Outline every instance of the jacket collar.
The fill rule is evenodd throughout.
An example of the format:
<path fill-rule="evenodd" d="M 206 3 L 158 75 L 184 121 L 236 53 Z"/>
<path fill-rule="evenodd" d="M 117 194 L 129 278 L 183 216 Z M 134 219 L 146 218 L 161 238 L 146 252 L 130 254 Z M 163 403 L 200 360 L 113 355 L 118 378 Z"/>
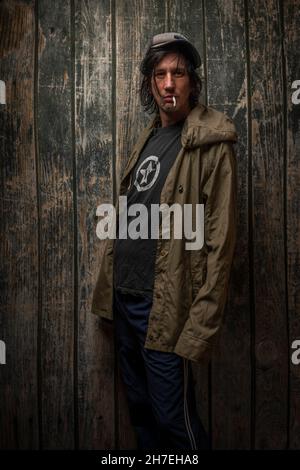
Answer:
<path fill-rule="evenodd" d="M 227 141 L 236 142 L 237 140 L 237 135 L 234 123 L 227 115 L 215 109 L 201 104 L 199 104 L 191 110 L 184 123 L 181 136 L 181 142 L 183 147 L 187 149 L 193 149 L 205 144 L 210 144 Z M 133 149 L 132 156 L 123 176 L 122 180 L 129 174 L 136 161 L 136 156 L 139 155 L 154 127 L 160 124 L 160 118 L 158 114 L 151 119 L 139 138 L 137 143 Z"/>
<path fill-rule="evenodd" d="M 215 109 L 199 103 L 195 108 L 193 108 L 187 117 L 182 130 L 182 144 L 184 148 L 192 149 L 201 145 L 227 141 L 237 142 L 237 135 L 234 123 L 227 115 Z"/>
<path fill-rule="evenodd" d="M 235 126 L 232 120 L 225 114 L 211 107 L 199 104 L 192 109 L 186 119 L 182 131 L 181 140 L 183 148 L 190 149 L 198 147 L 201 145 L 227 141 L 237 142 L 237 134 Z M 157 114 L 150 122 L 145 130 L 145 139 L 143 142 L 143 146 L 153 127 L 160 123 L 160 118 Z"/>

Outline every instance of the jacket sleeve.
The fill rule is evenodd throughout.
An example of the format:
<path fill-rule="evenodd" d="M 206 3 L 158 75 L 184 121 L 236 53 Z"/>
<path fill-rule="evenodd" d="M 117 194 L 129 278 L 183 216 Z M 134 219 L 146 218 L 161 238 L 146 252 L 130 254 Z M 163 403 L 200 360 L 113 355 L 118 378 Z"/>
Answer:
<path fill-rule="evenodd" d="M 199 290 L 191 306 L 189 315 L 175 347 L 174 353 L 197 362 L 210 359 L 213 345 L 222 320 L 222 316 L 226 300 L 230 273 L 236 238 L 236 223 L 237 217 L 236 198 L 237 188 L 235 156 L 232 142 L 223 142 L 218 145 L 213 158 L 214 162 L 203 188 L 203 193 L 205 205 L 204 214 L 204 235 L 207 252 L 206 280 Z"/>

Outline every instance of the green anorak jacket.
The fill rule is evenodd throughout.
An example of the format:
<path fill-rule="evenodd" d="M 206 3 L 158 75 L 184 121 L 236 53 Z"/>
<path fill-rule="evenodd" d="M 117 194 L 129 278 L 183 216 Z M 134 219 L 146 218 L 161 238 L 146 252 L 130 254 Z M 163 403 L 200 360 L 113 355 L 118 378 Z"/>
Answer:
<path fill-rule="evenodd" d="M 174 238 L 174 230 L 171 222 L 170 238 L 158 238 L 157 245 L 154 279 L 153 300 L 144 347 L 160 351 L 173 352 L 187 359 L 198 362 L 206 361 L 211 358 L 212 348 L 218 336 L 226 300 L 236 237 L 236 197 L 237 187 L 235 153 L 233 145 L 237 140 L 235 126 L 229 117 L 211 107 L 199 104 L 189 113 L 184 123 L 181 136 L 182 146 L 168 174 L 161 192 L 160 204 L 192 204 L 194 208 L 199 204 L 204 204 L 204 244 L 200 250 L 187 250 L 185 236 L 180 239 Z M 106 239 L 92 302 L 92 312 L 102 318 L 113 322 L 113 271 L 114 239 Z M 132 170 L 154 126 L 159 122 L 160 118 L 156 115 L 149 123 L 141 135 L 131 154 L 121 180 L 119 195 L 126 195 L 131 183 Z M 193 231 L 195 228 L 196 210 L 193 208 Z"/>

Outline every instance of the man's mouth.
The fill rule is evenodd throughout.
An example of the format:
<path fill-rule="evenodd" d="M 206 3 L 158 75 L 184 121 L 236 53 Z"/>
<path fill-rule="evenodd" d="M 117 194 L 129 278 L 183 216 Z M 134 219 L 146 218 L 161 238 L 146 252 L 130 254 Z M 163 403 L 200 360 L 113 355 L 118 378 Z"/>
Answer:
<path fill-rule="evenodd" d="M 177 103 L 175 95 L 168 95 L 163 97 L 164 103 L 172 104 L 174 109 L 175 107 L 176 109 L 176 105 Z"/>
<path fill-rule="evenodd" d="M 175 95 L 168 95 L 164 97 L 163 98 L 164 103 L 172 104 L 173 107 L 176 108 L 177 103 Z"/>
<path fill-rule="evenodd" d="M 173 103 L 173 99 L 174 95 L 168 95 L 163 98 L 164 100 L 164 101 Z"/>

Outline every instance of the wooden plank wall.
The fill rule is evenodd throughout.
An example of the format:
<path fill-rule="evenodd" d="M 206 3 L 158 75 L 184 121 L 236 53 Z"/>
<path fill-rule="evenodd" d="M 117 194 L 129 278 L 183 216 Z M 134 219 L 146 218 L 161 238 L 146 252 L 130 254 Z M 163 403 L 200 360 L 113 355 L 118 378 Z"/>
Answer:
<path fill-rule="evenodd" d="M 251 447 L 251 353 L 250 348 L 251 340 L 249 274 L 249 210 L 248 206 L 249 188 L 249 160 L 247 124 L 247 63 L 244 1 L 226 3 L 227 8 L 222 7 L 220 2 L 207 2 L 205 10 L 206 68 L 208 101 L 210 105 L 226 113 L 234 119 L 239 137 L 237 152 L 237 164 L 239 187 L 239 198 L 238 241 L 231 280 L 231 286 L 225 314 L 224 330 L 211 369 L 211 435 L 213 448 L 231 448 L 242 449 Z"/>
<path fill-rule="evenodd" d="M 96 236 L 96 208 L 101 202 L 115 202 L 121 174 L 135 140 L 148 119 L 139 105 L 139 63 L 150 37 L 165 30 L 177 30 L 191 37 L 202 55 L 203 102 L 229 114 L 234 120 L 240 137 L 236 148 L 239 189 L 238 238 L 222 335 L 210 367 L 193 364 L 198 409 L 211 440 L 212 449 L 300 449 L 300 366 L 291 362 L 292 342 L 300 338 L 300 156 L 300 104 L 292 103 L 292 83 L 300 79 L 300 0 L 235 1 L 157 0 L 59 0 L 54 3 L 43 0 L 3 0 L 0 4 L 0 79 L 6 83 L 6 104 L 0 104 L 0 243 L 1 271 L 0 340 L 6 343 L 6 364 L 0 364 L 0 449 L 127 449 L 135 447 L 136 442 L 131 426 L 111 328 L 100 325 L 99 319 L 90 313 L 91 297 L 104 244 Z"/>
<path fill-rule="evenodd" d="M 12 4 L 8 3 L 0 6 L 0 29 L 1 79 L 6 85 L 6 105 L 0 105 L 1 153 L 1 174 L 0 178 L 1 204 L 0 228 L 1 276 L 0 336 L 6 345 L 6 365 L 0 365 L 0 448 L 37 448 L 39 444 L 39 334 L 39 248 L 37 227 L 39 222 L 37 199 L 34 108 L 35 62 L 35 26 L 34 7 L 33 2 Z"/>
<path fill-rule="evenodd" d="M 300 10 L 298 2 L 284 2 L 282 27 L 284 35 L 284 60 L 283 65 L 285 72 L 285 81 L 284 85 L 285 105 L 285 149 L 286 155 L 285 168 L 285 191 L 286 223 L 285 227 L 286 237 L 286 258 L 287 280 L 288 344 L 290 345 L 300 337 L 300 287 L 299 283 L 300 269 L 299 249 L 300 245 L 300 211 L 299 207 L 300 195 L 299 166 L 300 150 L 300 101 L 298 92 L 298 104 L 294 105 L 290 95 L 295 93 L 294 82 L 300 78 L 300 63 L 299 59 L 300 43 L 299 27 L 300 15 Z M 300 449 L 300 366 L 289 362 L 289 385 L 287 401 L 289 417 L 287 421 L 289 445 L 291 449 Z"/>

